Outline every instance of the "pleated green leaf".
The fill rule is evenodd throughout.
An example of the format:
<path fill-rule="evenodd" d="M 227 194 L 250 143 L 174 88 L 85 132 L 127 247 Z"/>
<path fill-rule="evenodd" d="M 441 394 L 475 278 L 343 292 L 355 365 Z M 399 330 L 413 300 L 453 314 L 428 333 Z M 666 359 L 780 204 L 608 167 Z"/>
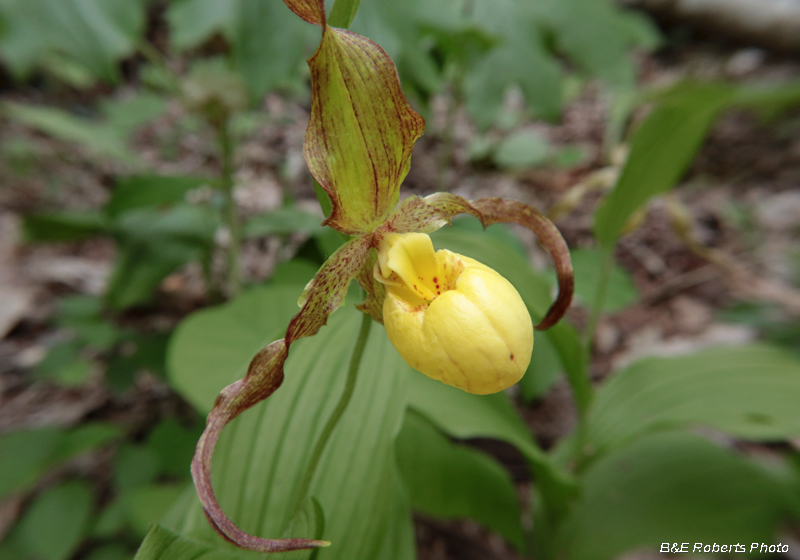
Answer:
<path fill-rule="evenodd" d="M 426 420 L 410 410 L 406 415 L 404 423 L 396 444 L 400 470 L 409 492 L 413 509 L 428 515 L 446 519 L 471 518 L 496 531 L 518 548 L 522 549 L 522 531 L 520 523 L 520 506 L 513 483 L 507 471 L 492 458 L 470 447 L 453 443 Z"/>
<path fill-rule="evenodd" d="M 55 53 L 64 54 L 95 77 L 109 81 L 117 81 L 119 74 L 117 67 L 118 60 L 132 53 L 144 29 L 146 17 L 146 2 L 142 0 L 1 0 L 0 13 L 6 23 L 0 46 L 2 57 L 14 73 L 26 78 L 36 65 L 44 62 Z"/>
<path fill-rule="evenodd" d="M 134 560 L 237 560 L 242 557 L 234 552 L 219 549 L 209 544 L 187 538 L 160 525 L 154 525 L 146 537 L 135 557 Z"/>
<path fill-rule="evenodd" d="M 255 535 L 281 539 L 291 522 L 291 512 L 312 448 L 341 394 L 352 349 L 356 338 L 360 316 L 349 304 L 332 316 L 328 325 L 315 336 L 293 343 L 285 368 L 285 382 L 268 400 L 234 420 L 223 434 L 215 454 L 214 485 L 222 507 L 241 528 Z M 331 438 L 310 491 L 325 511 L 324 539 L 334 543 L 330 548 L 319 550 L 317 559 L 352 558 L 413 558 L 414 544 L 408 504 L 396 471 L 394 444 L 406 406 L 406 382 L 414 374 L 393 349 L 382 328 L 375 326 L 370 334 L 352 401 Z M 287 285 L 256 290 L 223 307 L 197 313 L 178 330 L 171 344 L 169 362 L 171 380 L 181 393 L 202 410 L 209 410 L 219 389 L 242 376 L 251 357 L 262 345 L 281 335 L 302 286 Z M 172 515 L 174 528 L 190 537 L 226 546 L 208 524 L 195 497 L 180 517 Z"/>
<path fill-rule="evenodd" d="M 696 435 L 680 432 L 667 432 L 648 436 L 601 459 L 582 478 L 582 495 L 560 536 L 561 544 L 569 560 L 605 560 L 620 557 L 624 552 L 639 548 L 652 553 L 659 552 L 661 543 L 689 543 L 689 552 L 693 551 L 694 543 L 744 544 L 748 551 L 752 542 L 777 544 L 776 533 L 790 506 L 784 497 L 797 492 L 796 481 L 780 479 L 759 465 Z"/>
<path fill-rule="evenodd" d="M 599 392 L 588 416 L 585 445 L 598 454 L 650 431 L 703 425 L 713 427 L 738 437 L 763 441 L 775 441 L 800 435 L 800 361 L 790 352 L 764 345 L 752 345 L 741 347 L 721 347 L 682 357 L 646 359 L 636 363 L 611 378 Z"/>
<path fill-rule="evenodd" d="M 711 126 L 722 110 L 734 100 L 734 90 L 726 85 L 716 84 L 702 85 L 684 84 L 662 100 L 651 112 L 637 130 L 630 143 L 630 153 L 617 184 L 595 213 L 594 235 L 605 248 L 612 246 L 621 233 L 631 215 L 651 198 L 668 191 L 679 181 L 693 160 Z"/>

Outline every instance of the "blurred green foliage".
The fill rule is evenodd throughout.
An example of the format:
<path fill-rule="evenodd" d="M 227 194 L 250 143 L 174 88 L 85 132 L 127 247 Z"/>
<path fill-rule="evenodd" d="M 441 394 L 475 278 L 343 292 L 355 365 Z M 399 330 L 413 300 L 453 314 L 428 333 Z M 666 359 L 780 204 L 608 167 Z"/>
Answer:
<path fill-rule="evenodd" d="M 764 345 L 714 349 L 678 358 L 641 360 L 593 389 L 588 364 L 591 337 L 566 321 L 536 336 L 534 355 L 518 390 L 525 403 L 541 398 L 564 372 L 581 416 L 573 433 L 547 453 L 537 444 L 508 394 L 477 397 L 429 380 L 402 362 L 380 329 L 371 333 L 355 395 L 323 458 L 309 499 L 294 514 L 300 476 L 343 383 L 358 316 L 348 304 L 317 337 L 296 343 L 279 396 L 237 419 L 222 439 L 215 464 L 215 483 L 224 507 L 247 531 L 266 536 L 305 536 L 335 541 L 330 549 L 292 554 L 291 558 L 415 558 L 412 511 L 440 519 L 472 519 L 498 533 L 525 556 L 598 560 L 669 541 L 770 541 L 784 523 L 798 523 L 799 472 L 782 442 L 800 435 L 800 363 L 796 355 Z M 142 369 L 162 377 L 202 415 L 208 411 L 221 388 L 242 377 L 253 355 L 266 343 L 281 336 L 306 282 L 343 239 L 291 203 L 240 224 L 229 219 L 232 156 L 239 133 L 258 126 L 264 114 L 245 112 L 274 90 L 305 96 L 306 59 L 313 51 L 319 31 L 297 19 L 279 0 L 171 0 L 162 15 L 169 42 L 155 46 L 146 28 L 155 5 L 144 0 L 0 0 L 0 59 L 21 82 L 43 75 L 78 89 L 122 82 L 121 62 L 131 63 L 139 94 L 102 102 L 87 113 L 4 101 L 2 115 L 122 168 L 106 206 L 89 212 L 51 211 L 27 215 L 23 229 L 28 242 L 74 241 L 101 234 L 115 240 L 118 254 L 105 296 L 63 298 L 53 321 L 63 334 L 34 372 L 35 380 L 82 386 L 99 370 L 115 392 L 128 391 Z M 684 82 L 665 92 L 637 94 L 631 48 L 654 49 L 660 38 L 646 19 L 600 0 L 364 0 L 351 28 L 381 44 L 396 62 L 406 91 L 425 112 L 433 96 L 447 91 L 453 105 L 463 105 L 479 129 L 503 129 L 502 138 L 480 136 L 469 149 L 473 160 L 489 160 L 508 173 L 543 165 L 575 165 L 586 157 L 577 149 L 557 150 L 535 131 L 510 131 L 502 106 L 511 87 L 522 93 L 529 114 L 554 120 L 578 83 L 597 77 L 615 97 L 609 137 L 620 140 L 632 109 L 648 102 L 654 107 L 629 137 L 630 152 L 620 177 L 595 214 L 595 247 L 573 250 L 577 299 L 595 315 L 620 311 L 640 298 L 628 274 L 613 262 L 613 248 L 638 210 L 679 183 L 717 117 L 730 108 L 749 108 L 770 119 L 800 102 L 798 84 L 758 88 Z M 3 560 L 129 560 L 142 538 L 136 559 L 254 558 L 222 541 L 208 525 L 189 481 L 188 467 L 201 426 L 165 418 L 134 438 L 114 425 L 91 423 L 72 429 L 42 428 L 0 436 L 0 498 L 24 497 L 27 504 L 21 519 L 0 545 Z M 209 303 L 219 297 L 224 283 L 209 273 L 222 226 L 247 238 L 307 232 L 313 238 L 264 285 L 249 287 L 228 302 L 189 315 L 174 332 L 142 332 L 120 324 L 123 311 L 151 304 L 163 279 L 191 261 L 204 268 Z M 220 177 L 165 176 L 151 172 L 129 144 L 134 131 L 162 114 L 173 99 L 191 113 L 188 126 L 215 132 L 219 141 Z M 523 244 L 503 225 L 483 229 L 471 217 L 433 235 L 435 245 L 476 258 L 515 284 L 535 321 L 550 304 L 551 281 L 530 266 Z M 500 462 L 468 445 L 472 438 L 496 438 L 516 447 L 533 473 L 532 529 L 523 523 L 517 489 Z M 768 341 L 797 348 L 797 324 L 781 325 L 763 310 L 740 309 L 729 312 L 728 319 L 757 325 Z M 111 488 L 101 488 L 69 466 L 88 453 L 111 453 Z M 29 171 L 33 159 L 28 146 L 3 144 L 1 153 Z M 769 460 L 742 453 L 729 444 L 741 441 L 770 444 Z"/>

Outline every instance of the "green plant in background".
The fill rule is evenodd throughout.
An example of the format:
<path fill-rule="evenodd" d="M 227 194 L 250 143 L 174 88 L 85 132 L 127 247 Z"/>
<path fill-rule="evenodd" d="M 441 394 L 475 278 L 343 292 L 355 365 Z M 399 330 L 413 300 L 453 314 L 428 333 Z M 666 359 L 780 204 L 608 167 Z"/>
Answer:
<path fill-rule="evenodd" d="M 205 512 L 219 533 L 247 549 L 270 552 L 325 546 L 328 542 L 309 539 L 266 539 L 255 537 L 239 529 L 224 513 L 213 492 L 211 478 L 213 452 L 224 427 L 244 411 L 270 396 L 283 383 L 283 368 L 292 342 L 315 334 L 341 304 L 351 281 L 356 278 L 368 297 L 358 308 L 365 314 L 349 368 L 346 388 L 314 446 L 287 519 L 300 516 L 322 454 L 351 398 L 372 319 L 386 323 L 388 337 L 407 362 L 433 378 L 475 393 L 494 393 L 517 381 L 527 367 L 533 334 L 520 320 L 529 321 L 523 302 L 506 281 L 487 268 L 449 252 L 434 254 L 428 234 L 438 229 L 460 213 L 473 214 L 486 226 L 499 222 L 519 222 L 534 231 L 555 261 L 559 282 L 559 297 L 536 328 L 545 330 L 563 316 L 572 298 L 572 273 L 567 246 L 553 225 L 534 209 L 518 202 L 494 198 L 469 201 L 451 194 L 438 193 L 425 198 L 410 197 L 397 206 L 400 185 L 409 167 L 411 150 L 425 123 L 405 102 L 392 62 L 377 45 L 358 35 L 327 25 L 322 2 L 286 2 L 295 13 L 324 30 L 319 49 L 309 61 L 312 77 L 312 113 L 303 150 L 310 170 L 330 198 L 331 212 L 324 224 L 353 237 L 326 261 L 300 297 L 301 312 L 291 320 L 284 337 L 264 347 L 249 364 L 246 377 L 223 390 L 213 406 L 191 470 Z M 468 305 L 447 297 L 462 295 L 462 289 L 473 295 L 470 301 L 488 319 L 486 327 L 475 323 L 476 316 L 458 317 Z M 445 342 L 445 338 L 472 332 L 467 342 Z M 492 308 L 499 303 L 495 291 L 505 294 L 501 309 Z M 519 303 L 520 311 L 509 312 L 514 297 Z M 428 330 L 435 314 L 442 325 Z M 460 354 L 476 351 L 472 359 Z M 325 509 L 313 501 L 317 513 Z"/>
<path fill-rule="evenodd" d="M 410 510 L 441 519 L 471 518 L 496 531 L 526 556 L 598 560 L 666 542 L 772 542 L 783 526 L 800 520 L 796 455 L 779 444 L 799 434 L 800 363 L 794 354 L 762 344 L 708 350 L 685 357 L 642 359 L 593 388 L 588 370 L 594 328 L 602 314 L 620 309 L 638 298 L 625 273 L 614 264 L 614 246 L 649 200 L 673 189 L 694 158 L 711 124 L 729 108 L 750 108 L 769 118 L 798 103 L 798 87 L 684 83 L 665 91 L 632 95 L 633 73 L 628 46 L 655 44 L 646 23 L 603 2 L 403 2 L 365 0 L 356 17 L 357 2 L 337 1 L 327 21 L 377 40 L 397 62 L 407 93 L 425 107 L 432 94 L 450 90 L 451 116 L 461 103 L 480 127 L 505 126 L 501 103 L 508 86 L 518 86 L 535 115 L 555 117 L 574 77 L 557 62 L 566 57 L 583 77 L 600 76 L 619 104 L 609 127 L 610 148 L 622 139 L 628 112 L 646 102 L 654 107 L 628 139 L 629 155 L 599 181 L 611 190 L 594 217 L 597 247 L 572 250 L 577 301 L 590 310 L 583 336 L 565 320 L 540 333 L 519 393 L 526 402 L 543 395 L 565 371 L 580 417 L 576 429 L 547 454 L 539 448 L 506 394 L 476 396 L 428 379 L 405 364 L 381 331 L 363 334 L 371 320 L 345 305 L 315 337 L 295 340 L 280 393 L 231 423 L 216 447 L 213 482 L 222 508 L 248 533 L 279 538 L 302 537 L 333 542 L 330 548 L 289 553 L 296 557 L 409 559 L 415 556 Z M 30 240 L 55 241 L 101 234 L 113 237 L 120 251 L 104 298 L 68 298 L 62 304 L 55 322 L 68 333 L 35 372 L 39 378 L 78 385 L 107 362 L 106 377 L 122 391 L 139 368 L 166 372 L 169 383 L 203 415 L 212 411 L 219 389 L 245 376 L 253 354 L 282 336 L 297 310 L 294 303 L 323 261 L 343 240 L 291 206 L 240 224 L 231 200 L 237 122 L 252 101 L 277 88 L 303 95 L 303 61 L 319 38 L 313 29 L 275 0 L 174 0 L 165 11 L 171 39 L 163 55 L 143 37 L 147 2 L 118 3 L 95 0 L 0 0 L 0 55 L 18 77 L 41 71 L 47 79 L 83 88 L 97 80 L 118 82 L 120 60 L 140 52 L 137 79 L 149 90 L 119 101 L 102 102 L 91 120 L 63 110 L 4 103 L 3 115 L 85 148 L 133 174 L 118 180 L 106 208 L 92 213 L 59 212 L 27 216 L 24 229 Z M 90 425 L 72 430 L 32 430 L 0 438 L 0 497 L 31 492 L 37 478 L 89 451 L 114 445 L 112 500 L 99 503 L 84 478 L 68 475 L 63 483 L 39 488 L 19 523 L 0 546 L 0 557 L 66 560 L 88 539 L 91 560 L 128 558 L 154 519 L 161 523 L 148 532 L 136 559 L 245 558 L 258 556 L 230 546 L 212 530 L 187 476 L 196 431 L 165 420 L 143 440 L 123 442 L 118 428 Z M 169 99 L 176 99 L 214 134 L 220 163 L 215 177 L 157 176 L 148 171 L 127 143 L 136 127 L 160 115 Z M 546 316 L 554 281 L 530 267 L 523 248 L 509 230 L 468 217 L 430 235 L 434 246 L 479 260 L 513 284 L 534 320 Z M 116 312 L 148 302 L 164 276 L 192 260 L 205 267 L 210 302 L 227 291 L 229 303 L 194 313 L 179 325 L 164 354 L 166 332 L 150 337 L 117 325 Z M 279 266 L 271 281 L 238 294 L 237 238 L 291 232 L 301 227 L 314 235 L 318 249 Z M 518 448 L 534 474 L 531 513 L 524 516 L 512 479 L 496 460 L 462 442 L 474 437 L 498 438 Z M 522 131 L 475 152 L 510 170 L 560 159 L 541 138 Z M 215 277 L 210 263 L 220 226 L 233 233 L 225 274 Z M 380 228 L 397 201 L 388 195 L 368 222 L 347 230 L 351 235 Z M 745 453 L 737 440 L 771 444 L 768 459 Z M 424 210 L 437 201 L 464 201 L 444 196 L 404 202 Z M 351 348 L 364 338 L 357 385 Z M 59 535 L 51 548 L 36 536 L 44 525 Z M 227 50 L 197 49 L 214 36 L 225 39 Z M 378 291 L 370 263 L 358 280 Z M 358 304 L 357 294 L 340 289 L 338 302 Z M 214 193 L 209 197 L 186 196 L 197 189 Z M 350 395 L 345 407 L 330 395 Z M 397 184 L 406 169 L 398 163 Z"/>
<path fill-rule="evenodd" d="M 581 416 L 579 427 L 548 456 L 538 449 L 503 395 L 476 397 L 411 374 L 392 355 L 385 340 L 368 339 L 361 367 L 381 372 L 380 379 L 362 377 L 353 389 L 354 361 L 347 362 L 346 340 L 355 338 L 356 317 L 338 314 L 314 339 L 297 341 L 305 350 L 285 362 L 289 372 L 278 399 L 261 406 L 261 418 L 237 418 L 233 436 L 217 451 L 217 488 L 224 508 L 247 532 L 329 540 L 336 546 L 317 552 L 331 557 L 413 557 L 406 514 L 409 497 L 414 508 L 441 517 L 471 516 L 496 529 L 513 542 L 543 557 L 609 558 L 635 547 L 668 541 L 739 539 L 767 540 L 783 520 L 797 516 L 797 475 L 787 463 L 776 471 L 682 430 L 704 424 L 741 438 L 770 441 L 796 434 L 798 417 L 790 405 L 800 394 L 800 363 L 783 352 L 760 346 L 712 351 L 684 358 L 647 360 L 618 374 L 595 395 L 585 372 L 592 324 L 582 348 L 572 327 L 560 324 L 546 333 L 523 380 L 523 392 L 537 394 L 556 370 L 566 369 Z M 278 309 L 287 321 L 293 310 L 276 287 L 188 321 L 176 334 L 169 357 L 175 385 L 202 409 L 211 410 L 215 386 L 197 387 L 198 370 L 227 383 L 248 370 L 250 380 L 265 369 L 264 352 L 248 367 L 249 356 L 270 338 L 253 336 L 253 332 L 281 332 Z M 458 446 L 420 454 L 443 433 L 458 438 L 492 436 L 515 444 L 530 462 L 535 479 L 533 534 L 524 535 L 510 518 L 478 513 L 487 498 L 470 483 L 477 475 L 495 486 L 505 511 L 518 511 L 506 492 L 508 482 L 478 456 Z M 501 232 L 481 236 L 466 225 L 433 235 L 434 243 L 475 257 L 513 281 L 533 315 L 541 316 L 547 302 L 547 282 L 537 277 Z M 140 551 L 140 558 L 168 557 L 183 550 L 192 555 L 216 549 L 198 504 L 172 511 L 167 523 L 195 543 L 164 529 L 154 529 Z M 578 252 L 583 274 L 601 282 L 580 288 L 596 320 L 603 309 L 616 309 L 631 302 L 629 283 L 612 265 L 607 250 Z M 604 204 L 615 212 L 616 236 L 636 207 L 623 212 L 616 207 L 630 204 L 629 197 L 613 194 Z M 349 406 L 334 431 L 325 419 L 340 417 L 327 395 L 354 390 Z M 614 193 L 626 188 L 626 176 L 640 164 L 640 152 L 634 147 Z M 274 546 L 235 532 L 227 520 L 222 530 L 249 545 Z M 676 182 L 685 163 L 669 154 L 661 164 L 675 166 L 671 181 Z M 315 124 L 312 117 L 309 163 L 314 170 Z M 617 286 L 621 294 L 605 301 L 609 286 Z M 211 429 L 218 431 L 223 421 L 212 414 Z M 282 363 L 283 342 L 272 349 Z M 621 465 L 638 465 L 630 478 Z M 274 310 L 268 319 L 257 314 L 258 309 Z M 321 287 L 319 275 L 306 290 Z M 301 418 L 309 410 L 319 411 L 313 418 Z M 413 196 L 405 205 L 421 206 Z"/>

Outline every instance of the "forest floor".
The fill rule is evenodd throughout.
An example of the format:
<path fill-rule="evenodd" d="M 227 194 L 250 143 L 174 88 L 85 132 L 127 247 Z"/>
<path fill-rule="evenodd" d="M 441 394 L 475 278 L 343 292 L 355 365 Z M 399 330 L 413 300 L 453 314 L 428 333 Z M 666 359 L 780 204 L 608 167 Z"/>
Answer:
<path fill-rule="evenodd" d="M 790 325 L 800 314 L 800 124 L 799 114 L 768 123 L 751 114 L 733 111 L 719 120 L 676 194 L 692 215 L 694 237 L 721 257 L 714 262 L 690 249 L 673 228 L 665 200 L 653 202 L 640 226 L 620 241 L 616 257 L 638 288 L 639 299 L 621 311 L 603 316 L 598 326 L 591 372 L 596 381 L 638 358 L 651 355 L 675 355 L 718 344 L 738 344 L 776 334 L 773 325 Z M 157 376 L 140 371 L 132 388 L 120 394 L 104 384 L 102 367 L 92 373 L 91 382 L 72 387 L 34 380 L 32 373 L 53 344 L 69 335 L 52 321 L 61 297 L 72 294 L 102 296 L 116 251 L 111 239 L 32 245 L 22 244 L 22 215 L 48 209 L 92 209 L 106 202 L 118 169 L 73 146 L 41 135 L 21 125 L 5 122 L 0 127 L 0 143 L 6 147 L 22 138 L 34 150 L 27 161 L 0 157 L 0 435 L 29 428 L 76 426 L 88 421 L 107 420 L 123 426 L 131 441 L 143 438 L 161 418 L 192 418 L 192 409 Z M 552 208 L 570 189 L 604 166 L 605 106 L 599 88 L 590 86 L 568 106 L 560 124 L 529 122 L 518 126 L 544 134 L 554 146 L 581 146 L 588 155 L 578 168 L 536 168 L 513 173 L 469 161 L 468 147 L 476 131 L 462 115 L 456 121 L 452 167 L 440 172 L 440 136 L 447 102 L 439 99 L 426 134 L 417 144 L 402 195 L 435 193 L 443 183 L 451 191 L 468 197 L 499 196 L 519 199 L 546 211 Z M 273 95 L 264 102 L 269 118 L 258 125 L 242 147 L 236 165 L 237 200 L 241 213 L 248 215 L 279 207 L 288 189 L 304 209 L 319 212 L 301 150 L 309 109 Z M 644 86 L 661 86 L 685 76 L 759 82 L 800 77 L 800 63 L 779 55 L 704 41 L 641 56 L 640 67 Z M 216 165 L 213 137 L 196 130 L 175 136 L 182 109 L 175 105 L 166 117 L 136 133 L 136 151 L 159 173 L 212 175 Z M 504 541 L 471 522 L 446 522 L 416 517 L 419 557 L 424 560 L 516 558 Z M 187 267 L 163 280 L 155 304 L 125 312 L 119 321 L 143 329 L 170 329 L 189 313 L 206 305 L 200 268 Z M 567 383 L 560 379 L 544 397 L 520 409 L 536 437 L 547 448 L 570 431 L 576 421 Z M 246 282 L 261 282 L 304 241 L 302 233 L 287 238 L 269 237 L 246 240 L 242 264 Z M 602 193 L 594 190 L 556 222 L 572 248 L 591 246 L 592 213 Z M 481 440 L 474 444 L 494 454 L 508 466 L 524 498 L 531 482 L 523 459 L 510 447 Z M 110 488 L 107 454 L 97 453 L 70 467 Z M 24 509 L 24 497 L 0 501 L 0 541 Z M 519 232 L 536 266 L 547 263 L 543 254 L 527 231 Z M 3 92 L 4 99 L 52 102 L 29 90 Z M 568 318 L 580 328 L 587 321 L 587 309 L 577 304 Z"/>

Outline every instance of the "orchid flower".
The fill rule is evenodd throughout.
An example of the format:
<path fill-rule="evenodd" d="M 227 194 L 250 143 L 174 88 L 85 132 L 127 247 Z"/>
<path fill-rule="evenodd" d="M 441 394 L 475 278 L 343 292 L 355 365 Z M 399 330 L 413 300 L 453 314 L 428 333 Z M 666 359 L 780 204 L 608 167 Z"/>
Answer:
<path fill-rule="evenodd" d="M 573 278 L 567 245 L 554 225 L 537 210 L 520 202 L 498 198 L 467 199 L 450 193 L 437 193 L 424 198 L 410 196 L 398 204 L 400 186 L 408 171 L 413 144 L 424 132 L 425 121 L 411 108 L 402 92 L 394 63 L 377 44 L 353 32 L 327 26 L 323 0 L 283 0 L 292 11 L 306 21 L 322 27 L 322 42 L 309 61 L 312 83 L 311 115 L 303 147 L 309 170 L 330 198 L 333 210 L 323 224 L 352 237 L 325 262 L 299 298 L 300 312 L 290 321 L 284 337 L 269 344 L 254 357 L 244 378 L 223 389 L 210 412 L 192 464 L 192 473 L 206 516 L 220 534 L 241 547 L 266 553 L 326 546 L 329 542 L 306 539 L 264 539 L 245 533 L 222 511 L 211 485 L 211 465 L 214 448 L 223 428 L 239 414 L 270 396 L 281 385 L 290 345 L 300 338 L 314 335 L 342 303 L 352 279 L 357 281 L 368 296 L 357 308 L 385 326 L 390 340 L 408 364 L 429 376 L 473 393 L 485 394 L 499 391 L 518 381 L 529 364 L 533 343 L 533 329 L 542 330 L 552 326 L 564 315 L 572 300 Z M 515 222 L 533 231 L 554 260 L 559 286 L 559 295 L 541 322 L 533 327 L 525 305 L 512 285 L 493 270 L 469 258 L 446 251 L 434 252 L 429 235 L 462 213 L 471 214 L 486 225 Z"/>

